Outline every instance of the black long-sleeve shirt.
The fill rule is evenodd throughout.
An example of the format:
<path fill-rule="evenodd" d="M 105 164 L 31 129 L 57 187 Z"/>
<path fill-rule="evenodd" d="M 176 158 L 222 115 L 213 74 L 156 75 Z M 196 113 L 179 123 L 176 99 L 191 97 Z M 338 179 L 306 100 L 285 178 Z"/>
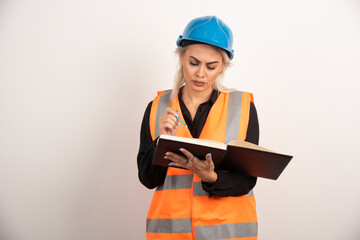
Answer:
<path fill-rule="evenodd" d="M 163 183 L 166 175 L 167 167 L 153 165 L 152 160 L 154 156 L 156 148 L 156 141 L 152 141 L 149 125 L 149 119 L 152 102 L 150 102 L 145 111 L 142 123 L 140 137 L 140 144 L 137 158 L 138 170 L 138 175 L 141 182 L 146 187 L 151 189 L 156 187 Z M 246 194 L 255 186 L 257 179 L 258 178 L 239 173 L 228 172 L 217 170 L 215 170 L 218 176 L 217 180 L 213 185 L 202 181 L 202 188 L 211 195 L 226 197 L 227 196 L 238 196 Z M 205 123 L 207 117 L 211 108 L 218 96 L 219 92 L 214 89 L 209 99 L 209 100 L 199 105 L 195 116 L 193 120 L 186 106 L 182 100 L 182 89 L 179 90 L 179 99 L 180 107 L 187 125 L 193 137 L 198 138 Z M 259 138 L 259 127 L 256 109 L 252 102 L 250 108 L 249 122 L 247 132 L 246 141 L 258 144 Z"/>

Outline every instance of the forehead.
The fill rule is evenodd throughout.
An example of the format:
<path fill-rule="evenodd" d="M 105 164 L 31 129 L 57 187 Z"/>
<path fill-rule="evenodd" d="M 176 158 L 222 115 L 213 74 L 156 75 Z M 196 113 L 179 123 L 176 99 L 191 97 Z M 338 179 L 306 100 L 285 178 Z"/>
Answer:
<path fill-rule="evenodd" d="M 190 57 L 190 56 L 194 57 L 199 60 L 211 61 L 215 60 L 219 61 L 222 60 L 222 56 L 219 50 L 215 47 L 210 45 L 204 44 L 193 44 L 188 46 L 186 52 L 185 51 L 185 56 Z"/>

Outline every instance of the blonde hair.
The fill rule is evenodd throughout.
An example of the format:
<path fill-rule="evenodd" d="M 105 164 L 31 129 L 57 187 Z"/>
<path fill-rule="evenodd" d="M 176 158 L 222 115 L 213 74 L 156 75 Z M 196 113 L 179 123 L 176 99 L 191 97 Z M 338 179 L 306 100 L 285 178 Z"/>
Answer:
<path fill-rule="evenodd" d="M 223 70 L 218 75 L 213 86 L 213 88 L 221 92 L 231 92 L 237 90 L 234 88 L 228 88 L 226 87 L 221 83 L 223 79 L 224 75 L 226 69 L 231 66 L 231 60 L 228 55 L 225 51 L 217 47 L 215 48 L 222 54 Z M 175 100 L 179 90 L 185 83 L 185 79 L 183 71 L 183 66 L 182 66 L 179 61 L 178 66 L 178 68 L 175 75 L 174 81 L 174 85 L 171 96 L 173 100 Z M 178 47 L 175 51 L 179 56 L 183 56 L 187 50 L 187 46 L 183 47 Z"/>

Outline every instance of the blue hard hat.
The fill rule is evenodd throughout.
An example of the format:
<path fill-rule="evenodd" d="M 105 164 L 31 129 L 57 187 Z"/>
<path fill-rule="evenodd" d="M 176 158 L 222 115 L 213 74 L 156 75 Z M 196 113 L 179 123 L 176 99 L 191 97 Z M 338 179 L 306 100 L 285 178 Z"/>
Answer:
<path fill-rule="evenodd" d="M 177 42 L 177 46 L 183 46 L 185 42 L 189 41 L 193 41 L 207 44 L 219 47 L 226 51 L 231 59 L 233 58 L 234 52 L 232 48 L 233 38 L 232 31 L 222 20 L 215 16 L 206 16 L 202 17 L 196 18 L 189 22 L 184 30 L 183 34 L 178 37 Z"/>

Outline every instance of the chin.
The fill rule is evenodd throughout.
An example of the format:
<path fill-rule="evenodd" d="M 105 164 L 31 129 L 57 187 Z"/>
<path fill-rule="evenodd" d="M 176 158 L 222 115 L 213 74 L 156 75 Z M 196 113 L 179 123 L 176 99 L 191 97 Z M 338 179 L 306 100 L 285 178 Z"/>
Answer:
<path fill-rule="evenodd" d="M 194 88 L 194 91 L 199 93 L 204 92 L 208 93 L 208 92 L 212 91 L 212 88 L 210 87 L 205 87 L 207 88 L 201 87 L 203 88 Z"/>

